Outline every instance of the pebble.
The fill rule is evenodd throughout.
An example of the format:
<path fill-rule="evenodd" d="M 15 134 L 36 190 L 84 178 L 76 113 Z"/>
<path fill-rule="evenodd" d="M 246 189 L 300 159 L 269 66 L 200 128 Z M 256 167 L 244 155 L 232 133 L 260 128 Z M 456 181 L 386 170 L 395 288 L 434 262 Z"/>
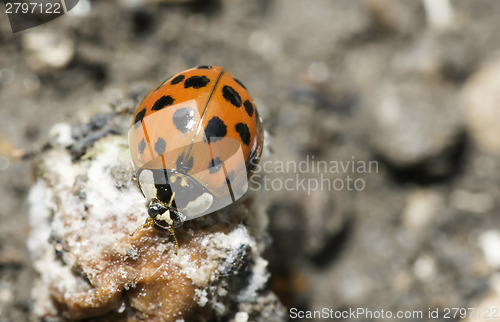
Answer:
<path fill-rule="evenodd" d="M 59 123 L 54 125 L 51 129 L 49 133 L 50 140 L 53 144 L 66 147 L 72 144 L 73 140 L 71 132 L 71 126 L 67 123 Z"/>
<path fill-rule="evenodd" d="M 235 322 L 247 322 L 249 320 L 249 316 L 247 312 L 237 312 L 235 316 Z"/>
<path fill-rule="evenodd" d="M 500 110 L 497 103 L 500 102 L 500 58 L 497 59 L 483 66 L 474 74 L 470 78 L 465 85 L 462 93 L 465 107 L 466 123 L 468 132 L 480 148 L 484 151 L 498 155 L 500 154 L 500 128 L 498 125 L 500 122 Z"/>
<path fill-rule="evenodd" d="M 74 42 L 69 37 L 57 32 L 53 32 L 33 30 L 32 32 L 26 33 L 23 34 L 22 43 L 23 48 L 27 51 L 27 58 L 29 66 L 35 70 L 59 69 L 67 66 L 74 56 L 75 50 Z"/>
<path fill-rule="evenodd" d="M 4 156 L 0 155 L 0 171 L 2 171 L 7 170 L 10 166 L 10 162 L 8 158 Z"/>
<path fill-rule="evenodd" d="M 437 92 L 432 84 L 406 82 L 402 84 L 384 84 L 379 88 L 374 101 L 368 102 L 365 131 L 371 145 L 383 158 L 396 167 L 404 168 L 414 166 L 433 159 L 446 158 L 447 151 L 458 144 L 462 127 L 462 116 L 455 100 L 456 95 L 452 92 Z M 442 171 L 433 166 L 434 171 Z"/>
<path fill-rule="evenodd" d="M 441 196 L 439 193 L 429 190 L 419 190 L 421 189 L 410 192 L 405 207 L 402 214 L 404 226 L 411 231 L 421 232 L 425 230 L 436 216 L 439 209 L 442 205 L 443 201 Z"/>
<path fill-rule="evenodd" d="M 423 2 L 428 22 L 431 27 L 437 30 L 445 30 L 450 29 L 453 25 L 455 20 L 454 15 L 453 7 L 450 0 L 423 0 Z"/>
<path fill-rule="evenodd" d="M 413 268 L 413 272 L 415 276 L 419 279 L 424 281 L 432 279 L 435 276 L 436 272 L 436 265 L 435 261 L 431 256 L 427 255 L 424 254 L 417 258 L 417 259 L 414 264 Z"/>
<path fill-rule="evenodd" d="M 329 71 L 328 67 L 324 62 L 320 61 L 316 61 L 311 63 L 308 67 L 308 75 L 310 79 L 316 82 L 321 82 L 326 81 L 329 75 Z"/>
<path fill-rule="evenodd" d="M 479 236 L 478 241 L 480 247 L 483 252 L 487 262 L 491 267 L 496 269 L 500 269 L 500 231 L 496 230 L 489 230 L 484 232 Z"/>
<path fill-rule="evenodd" d="M 476 213 L 485 213 L 489 211 L 494 207 L 495 202 L 493 196 L 487 193 L 476 192 L 472 192 L 465 190 L 461 189 L 457 189 L 452 192 L 450 198 L 450 204 L 456 209 L 464 211 L 468 211 Z"/>

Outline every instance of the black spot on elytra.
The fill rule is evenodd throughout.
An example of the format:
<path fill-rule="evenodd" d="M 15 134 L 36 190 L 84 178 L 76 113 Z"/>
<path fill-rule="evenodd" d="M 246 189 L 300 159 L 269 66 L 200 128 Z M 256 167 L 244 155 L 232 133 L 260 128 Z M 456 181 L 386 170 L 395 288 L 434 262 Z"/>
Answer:
<path fill-rule="evenodd" d="M 176 162 L 176 169 L 178 172 L 185 173 L 189 172 L 192 169 L 194 160 L 192 156 L 189 159 L 185 160 L 185 155 L 183 152 L 178 158 Z"/>
<path fill-rule="evenodd" d="M 254 109 L 253 104 L 248 100 L 246 100 L 243 104 L 247 113 L 250 117 L 252 117 Z"/>
<path fill-rule="evenodd" d="M 226 100 L 232 104 L 237 107 L 240 107 L 241 105 L 242 104 L 240 95 L 231 87 L 226 85 L 227 86 L 224 86 L 222 90 L 223 96 Z"/>
<path fill-rule="evenodd" d="M 208 142 L 214 142 L 226 136 L 227 132 L 227 127 L 224 123 L 219 117 L 215 116 L 213 118 L 209 120 L 205 129 L 205 135 Z"/>
<path fill-rule="evenodd" d="M 243 83 L 239 80 L 235 78 L 233 79 L 241 86 L 245 89 L 246 89 L 246 88 Z"/>
<path fill-rule="evenodd" d="M 157 111 L 162 109 L 167 106 L 169 106 L 173 104 L 174 100 L 171 96 L 167 95 L 168 96 L 163 96 L 157 100 L 154 104 L 152 108 L 152 110 Z"/>
<path fill-rule="evenodd" d="M 200 65 L 202 66 L 198 66 L 197 69 L 211 69 L 212 67 L 213 66 L 205 65 Z"/>
<path fill-rule="evenodd" d="M 180 75 L 176 77 L 171 81 L 171 85 L 174 85 L 179 83 L 183 81 L 185 77 L 184 75 Z"/>
<path fill-rule="evenodd" d="M 194 119 L 195 111 L 191 108 L 180 108 L 174 113 L 173 118 L 173 122 L 177 129 L 181 131 L 181 132 L 185 134 L 186 133 L 193 127 L 194 123 Z"/>
<path fill-rule="evenodd" d="M 146 109 L 144 107 L 141 111 L 136 114 L 134 121 L 134 128 L 137 129 L 141 124 L 144 117 L 146 113 Z"/>
<path fill-rule="evenodd" d="M 189 88 L 191 87 L 197 89 L 204 87 L 208 84 L 210 80 L 205 76 L 193 76 L 185 80 L 184 85 L 185 88 Z"/>
<path fill-rule="evenodd" d="M 155 150 L 159 156 L 160 156 L 165 153 L 166 143 L 164 139 L 160 137 L 161 138 L 158 138 L 155 144 Z"/>
<path fill-rule="evenodd" d="M 221 160 L 218 156 L 217 158 L 213 159 L 209 162 L 209 173 L 215 173 L 219 171 L 220 170 L 222 161 Z"/>
<path fill-rule="evenodd" d="M 248 146 L 250 142 L 250 133 L 249 129 L 247 125 L 243 123 L 238 123 L 237 125 L 236 123 L 235 130 L 238 132 L 243 143 Z"/>
<path fill-rule="evenodd" d="M 139 144 L 138 147 L 139 151 L 141 155 L 143 154 L 146 147 L 146 143 L 144 137 Z"/>

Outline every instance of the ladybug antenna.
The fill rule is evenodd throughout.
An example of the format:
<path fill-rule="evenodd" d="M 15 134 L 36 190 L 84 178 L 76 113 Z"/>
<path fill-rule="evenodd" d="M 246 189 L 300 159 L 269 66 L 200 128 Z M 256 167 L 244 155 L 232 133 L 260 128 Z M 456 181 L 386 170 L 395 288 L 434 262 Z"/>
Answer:
<path fill-rule="evenodd" d="M 178 246 L 178 241 L 175 234 L 174 228 L 170 226 L 169 229 L 168 229 L 174 240 L 175 246 L 175 253 L 177 256 Z"/>

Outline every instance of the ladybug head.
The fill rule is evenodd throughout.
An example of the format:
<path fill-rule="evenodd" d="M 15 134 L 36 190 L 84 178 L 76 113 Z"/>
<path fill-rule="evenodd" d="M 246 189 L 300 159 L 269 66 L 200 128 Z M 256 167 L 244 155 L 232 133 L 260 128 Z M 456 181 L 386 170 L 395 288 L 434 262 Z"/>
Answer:
<path fill-rule="evenodd" d="M 157 169 L 141 169 L 139 176 L 139 185 L 144 196 L 149 200 L 148 213 L 153 220 L 155 225 L 163 229 L 167 229 L 180 226 L 185 221 L 200 216 L 210 209 L 213 203 L 213 198 L 212 194 L 196 181 L 188 175 L 173 170 Z"/>
<path fill-rule="evenodd" d="M 170 205 L 166 205 L 162 202 L 155 198 L 150 201 L 148 209 L 148 214 L 153 220 L 156 226 L 161 228 L 167 230 L 171 227 L 178 227 L 182 225 L 181 214 L 176 208 Z"/>

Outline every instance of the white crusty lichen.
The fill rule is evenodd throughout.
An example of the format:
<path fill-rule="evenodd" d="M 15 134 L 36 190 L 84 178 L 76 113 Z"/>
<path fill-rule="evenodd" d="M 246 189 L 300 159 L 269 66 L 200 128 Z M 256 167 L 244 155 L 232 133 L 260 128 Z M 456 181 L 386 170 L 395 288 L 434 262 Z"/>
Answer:
<path fill-rule="evenodd" d="M 130 159 L 126 135 L 108 134 L 92 142 L 83 155 L 72 153 L 71 146 L 79 144 L 68 139 L 68 126 L 59 124 L 51 133 L 52 137 L 65 139 L 53 140 L 51 147 L 40 156 L 36 163 L 37 177 L 29 195 L 31 232 L 28 244 L 37 278 L 32 290 L 34 318 L 58 321 L 92 318 L 100 321 L 117 320 L 185 321 L 218 319 L 242 321 L 245 316 L 249 320 L 284 320 L 284 310 L 274 294 L 265 288 L 268 277 L 267 261 L 260 256 L 267 244 L 265 205 L 259 203 L 259 193 L 250 190 L 242 200 L 216 213 L 187 222 L 175 232 L 180 246 L 175 253 L 175 243 L 169 233 L 143 225 L 147 216 L 146 202 L 133 178 L 133 169 Z"/>

